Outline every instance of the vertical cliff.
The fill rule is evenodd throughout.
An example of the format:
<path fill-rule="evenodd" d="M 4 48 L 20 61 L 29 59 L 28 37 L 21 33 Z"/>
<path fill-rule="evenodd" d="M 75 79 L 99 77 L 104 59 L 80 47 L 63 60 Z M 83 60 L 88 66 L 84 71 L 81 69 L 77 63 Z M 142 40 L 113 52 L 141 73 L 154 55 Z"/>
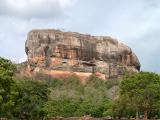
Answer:
<path fill-rule="evenodd" d="M 110 37 L 106 36 L 93 36 L 86 34 L 82 34 L 74 32 L 63 32 L 59 30 L 53 30 L 32 30 L 28 35 L 25 47 L 28 58 L 28 68 L 31 72 L 35 73 L 43 70 L 44 73 L 51 75 L 54 77 L 61 76 L 67 76 L 67 74 L 74 73 L 82 77 L 86 75 L 86 76 L 94 73 L 103 79 L 114 78 L 120 76 L 124 74 L 126 70 L 138 71 L 140 68 L 140 64 L 138 59 L 129 47 Z"/>

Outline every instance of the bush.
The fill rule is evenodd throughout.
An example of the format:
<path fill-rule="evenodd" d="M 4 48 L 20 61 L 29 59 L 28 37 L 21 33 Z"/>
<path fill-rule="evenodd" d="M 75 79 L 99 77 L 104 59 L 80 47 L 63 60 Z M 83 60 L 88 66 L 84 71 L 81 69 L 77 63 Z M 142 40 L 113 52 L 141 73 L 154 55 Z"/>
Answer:
<path fill-rule="evenodd" d="M 8 60 L 0 57 L 0 117 L 6 117 L 11 118 L 12 116 L 12 111 L 15 105 L 15 99 L 17 94 L 16 90 L 16 86 L 15 83 L 12 78 L 14 74 L 15 69 L 15 65 L 12 64 L 11 61 Z"/>
<path fill-rule="evenodd" d="M 44 113 L 42 109 L 43 108 L 43 104 L 48 101 L 48 96 L 49 92 L 48 87 L 46 84 L 41 81 L 31 80 L 22 80 L 17 82 L 18 93 L 19 93 L 17 97 L 16 104 L 14 112 L 14 116 L 17 117 L 17 115 L 19 119 L 37 119 L 43 117 L 44 117 Z"/>
<path fill-rule="evenodd" d="M 106 82 L 94 76 L 91 76 L 85 85 L 81 84 L 81 83 L 78 77 L 74 75 L 67 78 L 61 79 L 57 79 L 46 76 L 39 75 L 39 79 L 27 78 L 16 78 L 15 76 L 13 81 L 14 70 L 15 72 L 15 66 L 8 60 L 0 58 L 0 117 L 6 117 L 9 119 L 43 119 L 49 117 L 60 116 L 67 117 L 82 116 L 88 114 L 95 117 L 101 117 L 110 113 L 108 112 L 111 108 L 111 101 L 108 97 L 107 93 L 109 86 L 113 86 L 118 84 L 107 81 Z"/>

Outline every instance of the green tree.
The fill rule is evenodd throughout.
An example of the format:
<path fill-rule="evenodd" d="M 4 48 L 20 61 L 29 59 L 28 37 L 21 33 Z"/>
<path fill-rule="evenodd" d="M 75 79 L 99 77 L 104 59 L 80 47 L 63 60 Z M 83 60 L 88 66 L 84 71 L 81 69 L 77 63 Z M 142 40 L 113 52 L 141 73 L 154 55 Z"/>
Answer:
<path fill-rule="evenodd" d="M 17 93 L 15 89 L 16 89 L 15 84 L 12 78 L 14 74 L 15 69 L 15 65 L 10 61 L 6 59 L 0 57 L 0 117 L 10 117 L 13 115 L 11 114 L 13 109 L 15 105 L 15 100 Z"/>
<path fill-rule="evenodd" d="M 124 116 L 128 118 L 133 117 L 135 117 L 135 113 L 136 113 L 134 108 L 127 97 L 129 96 L 124 95 L 120 95 L 118 99 L 117 99 L 113 102 L 111 112 L 110 112 L 113 117 L 118 117 L 119 118 L 124 117 Z"/>
<path fill-rule="evenodd" d="M 18 93 L 19 93 L 16 101 L 16 105 L 14 109 L 14 116 L 18 118 L 19 119 L 31 119 L 29 120 L 35 119 L 39 119 L 44 117 L 44 113 L 43 108 L 44 103 L 48 101 L 48 97 L 49 91 L 47 84 L 45 82 L 32 79 L 28 78 L 30 79 L 24 79 L 17 81 L 17 85 Z"/>
<path fill-rule="evenodd" d="M 130 103 L 130 105 L 134 107 L 134 108 L 137 112 L 141 112 L 142 111 L 144 115 L 144 119 L 147 119 L 148 115 L 151 111 L 151 110 L 156 109 L 155 104 L 160 102 L 160 93 L 159 95 L 160 88 L 160 80 L 159 76 L 155 73 L 149 72 L 140 72 L 138 73 L 134 73 L 125 77 L 121 84 L 120 89 L 121 87 L 120 95 L 120 99 L 123 96 L 125 96 L 128 100 L 127 104 Z"/>
<path fill-rule="evenodd" d="M 73 117 L 75 113 L 76 109 L 77 111 L 78 105 L 79 107 L 78 101 L 63 97 L 64 98 L 59 98 L 59 99 L 46 102 L 43 108 L 43 110 L 45 113 L 47 117 L 59 116 L 68 117 Z"/>

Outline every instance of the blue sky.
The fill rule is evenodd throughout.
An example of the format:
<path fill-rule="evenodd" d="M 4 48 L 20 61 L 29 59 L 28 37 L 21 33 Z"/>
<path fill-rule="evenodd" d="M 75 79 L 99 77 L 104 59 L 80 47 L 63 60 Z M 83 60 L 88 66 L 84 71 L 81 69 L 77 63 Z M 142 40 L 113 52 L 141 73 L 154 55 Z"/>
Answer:
<path fill-rule="evenodd" d="M 31 29 L 38 28 L 51 28 L 60 29 L 64 31 L 74 31 L 84 33 L 88 33 L 94 35 L 102 35 L 111 36 L 118 39 L 126 44 L 131 47 L 138 57 L 142 66 L 142 70 L 149 71 L 160 72 L 160 23 L 159 25 L 160 17 L 160 0 L 1 0 L 0 3 L 0 56 L 10 59 L 17 62 L 22 61 L 26 58 L 24 47 L 25 41 L 28 33 Z"/>

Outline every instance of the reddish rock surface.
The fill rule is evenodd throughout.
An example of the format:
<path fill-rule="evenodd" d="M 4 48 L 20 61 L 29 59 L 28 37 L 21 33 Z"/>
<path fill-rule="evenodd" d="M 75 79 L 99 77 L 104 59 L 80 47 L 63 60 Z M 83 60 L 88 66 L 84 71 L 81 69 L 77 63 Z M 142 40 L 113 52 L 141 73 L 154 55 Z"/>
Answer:
<path fill-rule="evenodd" d="M 82 34 L 74 32 L 63 32 L 59 30 L 41 30 L 33 30 L 28 33 L 28 35 L 25 47 L 28 58 L 28 69 L 30 72 L 37 73 L 42 70 L 49 71 L 45 74 L 51 75 L 54 77 L 58 77 L 70 75 L 72 73 L 78 73 L 81 78 L 85 72 L 85 75 L 91 75 L 88 73 L 96 73 L 94 74 L 103 79 L 116 78 L 124 74 L 126 70 L 138 71 L 140 68 L 140 64 L 138 59 L 131 49 L 127 46 L 115 39 L 108 36 L 93 36 L 86 34 Z"/>

